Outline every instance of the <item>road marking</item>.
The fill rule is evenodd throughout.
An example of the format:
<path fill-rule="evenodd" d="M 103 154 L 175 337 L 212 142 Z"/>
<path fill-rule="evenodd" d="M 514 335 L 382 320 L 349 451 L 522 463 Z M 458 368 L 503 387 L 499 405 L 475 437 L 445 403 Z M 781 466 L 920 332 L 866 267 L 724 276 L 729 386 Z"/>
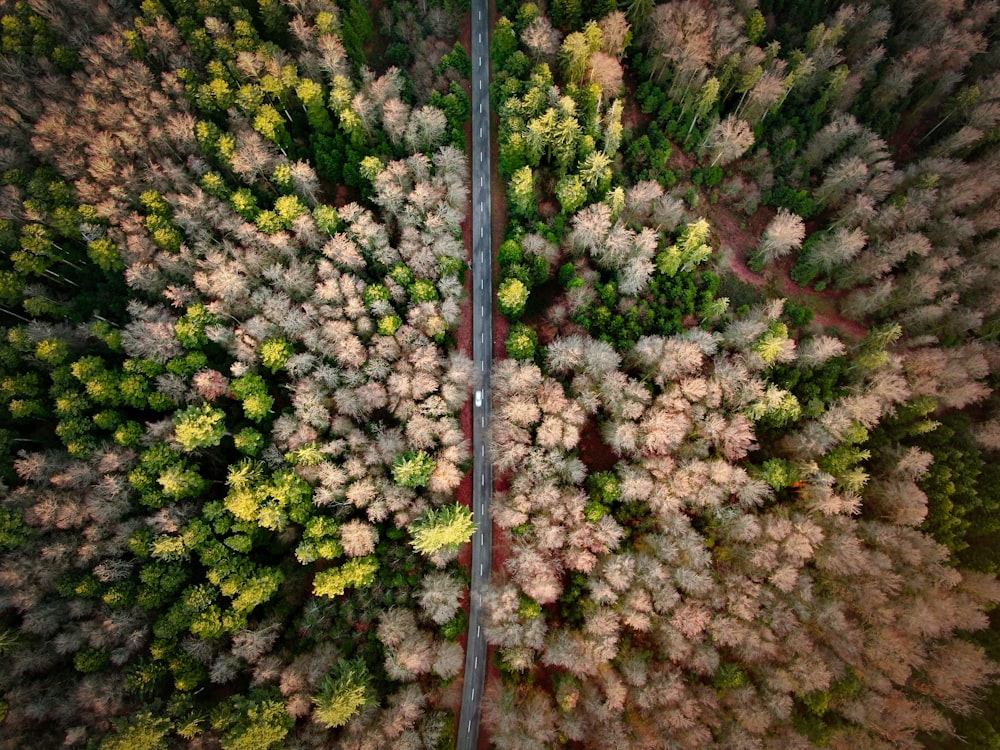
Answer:
<path fill-rule="evenodd" d="M 481 425 L 484 426 L 485 426 L 486 419 L 484 414 L 481 418 Z"/>
<path fill-rule="evenodd" d="M 483 56 L 479 55 L 478 62 L 479 66 L 482 66 L 482 57 Z M 481 41 L 481 34 L 480 36 L 480 43 Z"/>
<path fill-rule="evenodd" d="M 481 563 L 480 568 L 480 575 L 483 576 L 484 574 L 484 565 L 485 564 Z"/>
<path fill-rule="evenodd" d="M 483 88 L 483 82 L 481 79 L 479 82 L 479 89 L 482 90 Z M 483 111 L 483 106 L 481 102 L 480 104 L 479 110 L 481 114 Z"/>
<path fill-rule="evenodd" d="M 483 129 L 481 126 L 479 129 L 479 137 L 482 138 L 483 136 Z"/>
<path fill-rule="evenodd" d="M 485 343 L 485 332 L 482 332 L 481 335 L 481 341 L 484 345 Z"/>
<path fill-rule="evenodd" d="M 485 365 L 484 361 L 481 361 L 481 371 L 484 371 L 485 369 Z"/>
<path fill-rule="evenodd" d="M 477 637 L 479 637 L 481 632 L 481 626 L 479 625 L 477 625 Z"/>
<path fill-rule="evenodd" d="M 484 229 L 485 228 L 481 227 L 481 239 L 484 235 Z"/>
<path fill-rule="evenodd" d="M 467 731 L 471 733 L 471 725 L 472 723 L 471 718 L 468 722 L 468 727 Z"/>
<path fill-rule="evenodd" d="M 474 660 L 474 669 L 478 669 L 478 656 L 476 656 Z"/>
<path fill-rule="evenodd" d="M 485 456 L 485 445 L 481 445 L 481 456 Z"/>
<path fill-rule="evenodd" d="M 484 281 L 481 277 L 480 282 L 480 287 L 482 291 L 484 288 Z"/>
<path fill-rule="evenodd" d="M 476 689 L 474 686 L 472 689 L 471 695 L 471 699 L 474 700 L 475 700 Z"/>
<path fill-rule="evenodd" d="M 482 36 L 481 31 L 478 35 L 478 39 L 479 43 L 482 43 Z M 480 54 L 479 59 L 479 64 L 482 65 L 482 57 Z"/>
<path fill-rule="evenodd" d="M 485 486 L 485 475 L 481 475 L 481 486 Z"/>

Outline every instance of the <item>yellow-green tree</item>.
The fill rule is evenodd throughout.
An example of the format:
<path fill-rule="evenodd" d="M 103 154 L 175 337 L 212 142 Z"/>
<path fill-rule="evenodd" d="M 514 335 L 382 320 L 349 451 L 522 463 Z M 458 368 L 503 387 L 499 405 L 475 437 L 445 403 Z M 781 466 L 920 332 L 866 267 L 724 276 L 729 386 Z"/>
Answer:
<path fill-rule="evenodd" d="M 594 190 L 600 187 L 606 188 L 610 183 L 612 177 L 611 160 L 607 155 L 600 151 L 596 151 L 589 154 L 584 160 L 580 168 L 580 176 L 587 190 Z"/>
<path fill-rule="evenodd" d="M 586 202 L 587 191 L 583 181 L 579 175 L 573 174 L 565 177 L 558 182 L 555 189 L 556 195 L 560 202 L 563 214 L 572 214 Z"/>
<path fill-rule="evenodd" d="M 328 569 L 320 572 L 314 577 L 313 586 L 315 595 L 333 598 L 343 595 L 348 586 L 359 587 L 367 586 L 373 582 L 379 567 L 377 559 L 373 556 L 367 556 L 350 560 L 340 567 Z"/>
<path fill-rule="evenodd" d="M 516 318 L 522 313 L 526 304 L 529 294 L 528 288 L 520 279 L 510 278 L 501 283 L 497 295 L 498 303 L 501 311 L 507 318 Z"/>
<path fill-rule="evenodd" d="M 259 422 L 270 413 L 274 400 L 267 392 L 267 385 L 260 376 L 254 373 L 248 373 L 232 381 L 231 388 L 233 395 L 243 403 L 244 414 L 250 419 Z"/>
<path fill-rule="evenodd" d="M 720 83 L 718 79 L 713 76 L 703 85 L 699 92 L 696 100 L 691 124 L 685 136 L 685 142 L 688 140 L 698 120 L 706 115 L 710 112 L 717 102 L 719 97 Z"/>
<path fill-rule="evenodd" d="M 253 128 L 266 138 L 282 148 L 290 144 L 291 139 L 281 114 L 272 105 L 264 105 L 260 109 L 253 121 Z"/>
<path fill-rule="evenodd" d="M 100 750 L 156 750 L 162 747 L 172 728 L 170 720 L 164 717 L 155 717 L 152 712 L 146 711 L 132 716 L 127 720 L 116 724 L 115 731 L 107 735 L 100 744 Z"/>
<path fill-rule="evenodd" d="M 471 509 L 463 505 L 455 504 L 439 509 L 427 511 L 413 524 L 409 527 L 412 537 L 411 546 L 419 552 L 429 555 L 445 549 L 456 550 L 471 539 L 477 527 L 473 521 Z"/>
<path fill-rule="evenodd" d="M 174 419 L 175 429 L 175 437 L 185 451 L 190 451 L 202 447 L 212 447 L 219 444 L 226 432 L 225 421 L 225 415 L 223 411 L 205 404 L 200 406 L 192 406 L 177 414 Z"/>
<path fill-rule="evenodd" d="M 285 711 L 284 703 L 275 689 L 252 691 L 249 696 L 235 695 L 213 720 L 213 728 L 225 732 L 220 743 L 224 750 L 271 750 L 279 746 L 284 740 L 294 723 L 294 719 Z"/>
<path fill-rule="evenodd" d="M 308 212 L 308 208 L 297 195 L 285 195 L 276 199 L 274 205 L 274 211 L 280 218 L 285 228 L 290 228 L 295 220 L 303 214 Z"/>
<path fill-rule="evenodd" d="M 536 207 L 534 188 L 534 177 L 530 166 L 525 165 L 514 172 L 511 178 L 509 189 L 510 203 L 513 210 L 520 215 L 527 217 L 534 214 Z"/>
<path fill-rule="evenodd" d="M 280 470 L 269 477 L 265 476 L 263 464 L 249 459 L 245 459 L 229 467 L 227 481 L 229 490 L 224 500 L 225 508 L 241 521 L 253 523 L 270 530 L 280 531 L 290 523 L 306 523 L 312 507 L 312 491 L 309 484 L 290 469 Z"/>
<path fill-rule="evenodd" d="M 713 252 L 711 246 L 707 244 L 711 228 L 707 220 L 701 218 L 685 227 L 678 242 L 665 250 L 658 255 L 656 260 L 658 269 L 671 277 L 679 271 L 691 271 L 700 263 L 708 259 Z"/>
<path fill-rule="evenodd" d="M 294 353 L 293 347 L 285 339 L 266 339 L 261 346 L 261 358 L 264 365 L 274 373 L 282 369 Z"/>
<path fill-rule="evenodd" d="M 522 323 L 512 325 L 506 341 L 506 347 L 508 356 L 514 359 L 529 360 L 534 358 L 537 346 L 537 335 L 531 327 Z"/>
<path fill-rule="evenodd" d="M 396 458 L 392 470 L 394 480 L 400 485 L 413 488 L 426 486 L 436 467 L 434 460 L 424 451 L 409 451 Z"/>
<path fill-rule="evenodd" d="M 315 719 L 321 724 L 330 729 L 343 726 L 366 705 L 371 701 L 372 695 L 368 685 L 367 674 L 363 664 L 352 664 L 342 670 L 339 677 L 329 676 L 321 683 L 319 693 L 313 697 Z"/>
<path fill-rule="evenodd" d="M 587 69 L 587 62 L 592 51 L 587 38 L 580 32 L 574 32 L 566 36 L 560 50 L 560 60 L 566 80 L 570 83 L 579 85 L 582 81 Z"/>

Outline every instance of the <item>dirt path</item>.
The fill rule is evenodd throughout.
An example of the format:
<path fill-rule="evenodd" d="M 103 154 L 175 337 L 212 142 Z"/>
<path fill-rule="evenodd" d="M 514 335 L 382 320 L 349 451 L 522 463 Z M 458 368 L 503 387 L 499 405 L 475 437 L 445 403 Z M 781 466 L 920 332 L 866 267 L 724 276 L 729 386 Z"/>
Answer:
<path fill-rule="evenodd" d="M 719 253 L 722 267 L 729 270 L 742 281 L 758 289 L 768 289 L 814 311 L 813 323 L 819 327 L 835 329 L 848 339 L 858 340 L 864 338 L 868 332 L 864 326 L 839 314 L 838 301 L 846 293 L 829 290 L 818 291 L 797 285 L 790 276 L 792 265 L 791 260 L 773 264 L 762 273 L 758 274 L 748 267 L 747 260 L 757 245 L 758 239 L 774 215 L 774 210 L 764 206 L 749 218 L 720 201 L 715 204 L 707 211 L 710 222 L 720 238 Z"/>

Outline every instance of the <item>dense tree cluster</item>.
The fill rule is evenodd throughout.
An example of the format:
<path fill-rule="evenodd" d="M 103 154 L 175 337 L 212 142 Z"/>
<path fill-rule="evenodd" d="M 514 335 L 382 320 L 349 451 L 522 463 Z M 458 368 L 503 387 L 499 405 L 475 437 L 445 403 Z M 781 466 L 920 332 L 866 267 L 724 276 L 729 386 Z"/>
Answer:
<path fill-rule="evenodd" d="M 998 159 L 1000 92 L 996 2 L 643 0 L 500 1 L 491 38 L 500 168 L 510 216 L 498 249 L 497 308 L 511 323 L 494 376 L 492 454 L 500 482 L 494 506 L 499 561 L 483 600 L 499 678 L 488 682 L 485 722 L 493 747 L 696 748 L 1000 748 L 1000 495 Z M 474 368 L 457 347 L 466 270 L 468 53 L 456 40 L 468 7 L 453 1 L 147 0 L 143 3 L 21 0 L 0 8 L 0 647 L 0 748 L 450 748 L 469 579 L 456 557 L 477 527 L 457 493 L 470 458 L 459 414 L 474 386 Z"/>
<path fill-rule="evenodd" d="M 472 363 L 454 349 L 466 263 L 461 231 L 468 193 L 462 124 L 468 115 L 466 52 L 454 42 L 458 21 L 452 9 L 394 3 L 379 36 L 364 4 L 353 2 L 165 2 L 140 5 L 19 2 L 3 8 L 0 263 L 3 470 L 0 602 L 5 660 L 0 746 L 113 748 L 194 747 L 437 747 L 449 744 L 453 719 L 441 691 L 461 670 L 464 580 L 453 553 L 473 532 L 454 496 L 469 456 L 457 415 L 472 390 Z M 366 57 L 373 44 L 390 46 L 389 59 Z"/>
<path fill-rule="evenodd" d="M 498 258 L 505 286 L 521 285 L 523 302 L 499 306 L 513 321 L 506 360 L 496 370 L 494 446 L 497 469 L 507 473 L 494 516 L 511 549 L 488 596 L 490 640 L 496 647 L 503 679 L 491 692 L 488 721 L 496 747 L 802 748 L 999 746 L 997 690 L 982 692 L 997 676 L 996 614 L 1000 501 L 989 465 L 995 465 L 996 281 L 996 44 L 982 31 L 998 22 L 995 4 L 711 2 L 582 3 L 565 0 L 548 5 L 502 3 L 494 49 L 501 128 L 500 168 L 508 178 L 510 221 Z M 600 50 L 625 71 L 608 75 Z"/>

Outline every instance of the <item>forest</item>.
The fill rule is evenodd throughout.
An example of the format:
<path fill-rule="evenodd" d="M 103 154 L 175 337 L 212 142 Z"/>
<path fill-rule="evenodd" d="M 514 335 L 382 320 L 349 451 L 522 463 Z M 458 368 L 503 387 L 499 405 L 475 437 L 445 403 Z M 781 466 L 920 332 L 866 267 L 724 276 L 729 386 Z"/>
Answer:
<path fill-rule="evenodd" d="M 494 568 L 485 599 L 491 658 L 480 747 L 795 750 L 1000 748 L 1000 30 L 1000 0 L 495 0 L 491 28 L 497 346 L 493 370 Z M 0 3 L 0 573 L 0 748 L 295 750 L 455 748 L 470 592 L 467 547 L 477 523 L 469 507 L 470 399 L 477 384 L 469 345 L 470 6 L 448 0 L 18 0 Z"/>

